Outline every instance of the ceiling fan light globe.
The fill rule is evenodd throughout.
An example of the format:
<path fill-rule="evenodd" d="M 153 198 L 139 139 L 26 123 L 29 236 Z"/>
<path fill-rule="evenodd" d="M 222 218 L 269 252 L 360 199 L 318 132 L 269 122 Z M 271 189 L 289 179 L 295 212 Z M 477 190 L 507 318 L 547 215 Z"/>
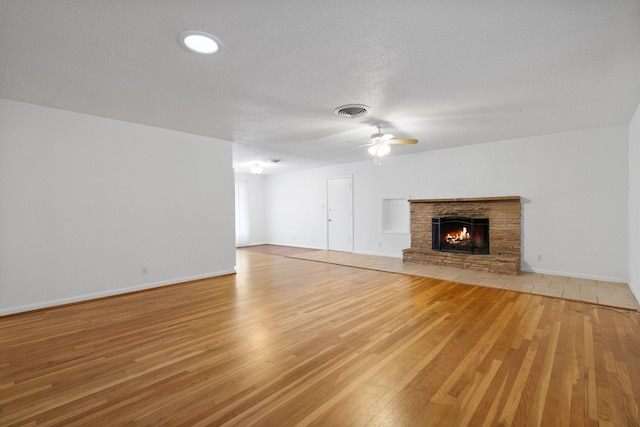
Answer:
<path fill-rule="evenodd" d="M 391 150 L 390 146 L 386 144 L 381 144 L 378 148 L 377 152 L 377 156 L 380 157 L 389 154 Z"/>
<path fill-rule="evenodd" d="M 388 154 L 391 150 L 389 146 L 386 144 L 381 143 L 373 145 L 368 149 L 368 152 L 372 155 L 380 157 Z"/>

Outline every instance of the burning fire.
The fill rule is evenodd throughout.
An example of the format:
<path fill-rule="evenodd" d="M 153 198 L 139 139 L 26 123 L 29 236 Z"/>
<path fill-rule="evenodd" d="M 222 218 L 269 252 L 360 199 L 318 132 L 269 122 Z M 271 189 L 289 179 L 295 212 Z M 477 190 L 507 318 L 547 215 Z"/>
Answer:
<path fill-rule="evenodd" d="M 470 239 L 470 235 L 468 232 L 466 227 L 463 227 L 462 231 L 452 233 L 447 233 L 446 237 L 446 241 L 451 244 L 454 244 L 459 243 L 465 240 L 469 240 Z"/>

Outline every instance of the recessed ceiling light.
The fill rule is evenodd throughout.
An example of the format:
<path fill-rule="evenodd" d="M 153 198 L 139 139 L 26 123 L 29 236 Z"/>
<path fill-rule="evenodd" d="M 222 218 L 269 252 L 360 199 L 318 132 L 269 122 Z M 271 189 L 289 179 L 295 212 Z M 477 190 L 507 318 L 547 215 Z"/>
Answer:
<path fill-rule="evenodd" d="M 221 42 L 214 36 L 206 32 L 195 30 L 188 30 L 179 35 L 179 41 L 182 46 L 191 51 L 203 54 L 211 54 L 220 50 L 222 46 Z"/>

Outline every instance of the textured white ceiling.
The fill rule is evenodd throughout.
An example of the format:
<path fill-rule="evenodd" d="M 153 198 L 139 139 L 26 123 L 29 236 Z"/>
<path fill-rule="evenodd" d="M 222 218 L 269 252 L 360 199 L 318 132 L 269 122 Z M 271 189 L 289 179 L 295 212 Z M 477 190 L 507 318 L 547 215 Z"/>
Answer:
<path fill-rule="evenodd" d="M 366 149 L 357 147 L 374 132 L 373 122 L 388 122 L 386 130 L 398 137 L 418 138 L 419 145 L 394 147 L 394 155 L 590 127 L 627 123 L 640 102 L 640 0 L 441 1 L 279 0 L 275 1 L 5 0 L 0 3 L 0 97 L 234 141 L 234 161 L 238 170 L 247 172 L 249 164 L 276 158 L 283 160 L 264 169 L 268 173 L 368 159 Z M 190 28 L 214 33 L 224 43 L 221 53 L 202 57 L 180 48 L 177 35 Z M 373 113 L 358 120 L 333 116 L 333 109 L 348 102 L 371 105 Z"/>

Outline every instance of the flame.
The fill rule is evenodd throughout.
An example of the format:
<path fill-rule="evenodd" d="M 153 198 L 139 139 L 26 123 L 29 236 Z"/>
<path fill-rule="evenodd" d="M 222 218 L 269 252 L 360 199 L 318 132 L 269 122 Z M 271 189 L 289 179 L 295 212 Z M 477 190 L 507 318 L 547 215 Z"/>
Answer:
<path fill-rule="evenodd" d="M 452 233 L 447 233 L 446 238 L 447 241 L 451 243 L 456 243 L 461 241 L 470 239 L 470 235 L 466 227 L 463 227 L 462 231 Z"/>

